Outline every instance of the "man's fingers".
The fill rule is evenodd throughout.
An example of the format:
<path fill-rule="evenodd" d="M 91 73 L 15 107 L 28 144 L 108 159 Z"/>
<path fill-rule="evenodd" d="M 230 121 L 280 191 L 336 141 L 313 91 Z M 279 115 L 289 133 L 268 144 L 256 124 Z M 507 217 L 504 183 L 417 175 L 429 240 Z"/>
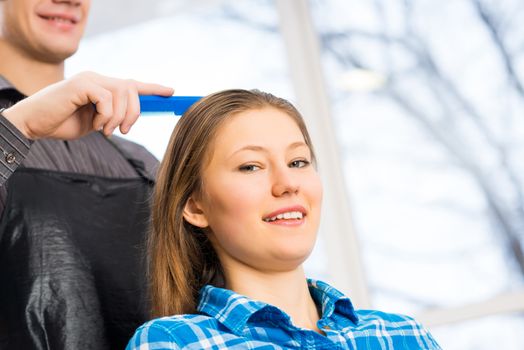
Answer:
<path fill-rule="evenodd" d="M 93 120 L 93 130 L 101 130 L 109 121 L 113 115 L 113 95 L 110 91 L 95 83 L 86 82 L 88 85 L 86 94 L 90 102 L 95 105 L 95 114 Z"/>
<path fill-rule="evenodd" d="M 120 131 L 124 134 L 130 131 L 131 126 L 135 123 L 139 116 L 140 112 L 140 106 L 138 94 L 136 90 L 131 90 L 133 91 L 129 91 L 127 105 L 127 110 L 126 115 L 124 119 L 120 125 Z"/>
<path fill-rule="evenodd" d="M 140 81 L 134 81 L 135 87 L 136 85 L 137 90 L 140 95 L 152 95 L 169 96 L 173 95 L 174 91 L 174 89 L 172 88 L 157 84 L 138 82 Z"/>
<path fill-rule="evenodd" d="M 112 134 L 115 128 L 121 124 L 125 117 L 128 106 L 128 89 L 117 89 L 113 91 L 113 114 L 110 120 L 104 125 L 103 130 L 104 134 L 108 136 Z"/>
<path fill-rule="evenodd" d="M 92 123 L 94 130 L 103 130 L 104 134 L 109 135 L 119 126 L 122 133 L 127 133 L 131 127 L 136 121 L 140 113 L 139 94 L 150 95 L 171 96 L 174 91 L 172 88 L 157 84 L 143 82 L 132 80 L 126 80 L 111 78 L 99 75 L 95 73 L 87 72 L 78 74 L 74 80 L 81 86 L 85 93 L 84 97 L 80 97 L 77 103 L 78 106 L 87 103 L 91 103 L 95 105 L 96 111 Z"/>

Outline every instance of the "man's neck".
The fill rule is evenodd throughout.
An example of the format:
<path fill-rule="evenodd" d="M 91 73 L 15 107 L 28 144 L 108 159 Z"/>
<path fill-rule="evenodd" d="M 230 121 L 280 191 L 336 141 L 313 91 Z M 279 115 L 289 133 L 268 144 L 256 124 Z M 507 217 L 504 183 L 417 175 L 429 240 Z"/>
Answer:
<path fill-rule="evenodd" d="M 11 45 L 0 39 L 0 51 L 1 55 L 0 66 L 0 75 L 7 79 L 18 90 L 25 95 L 31 95 L 49 85 L 64 79 L 64 62 L 56 63 L 51 63 L 39 61 L 25 54 L 19 49 Z"/>

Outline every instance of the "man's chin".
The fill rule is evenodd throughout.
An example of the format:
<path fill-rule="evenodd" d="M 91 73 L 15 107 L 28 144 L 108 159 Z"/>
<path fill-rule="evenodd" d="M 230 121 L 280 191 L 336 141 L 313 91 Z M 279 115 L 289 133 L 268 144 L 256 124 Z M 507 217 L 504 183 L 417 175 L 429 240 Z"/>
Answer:
<path fill-rule="evenodd" d="M 50 47 L 36 55 L 35 58 L 40 61 L 52 64 L 59 64 L 63 63 L 66 59 L 70 57 L 77 51 L 77 47 L 72 48 L 70 47 L 58 47 Z"/>

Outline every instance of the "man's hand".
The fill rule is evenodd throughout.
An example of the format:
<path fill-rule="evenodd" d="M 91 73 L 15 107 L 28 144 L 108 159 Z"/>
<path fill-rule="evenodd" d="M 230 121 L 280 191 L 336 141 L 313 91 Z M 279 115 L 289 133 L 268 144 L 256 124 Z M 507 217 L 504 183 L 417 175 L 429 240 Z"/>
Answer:
<path fill-rule="evenodd" d="M 27 137 L 34 140 L 41 138 L 73 139 L 78 138 L 94 130 L 102 130 L 105 135 L 110 135 L 117 126 L 123 134 L 127 133 L 139 116 L 140 108 L 138 95 L 154 95 L 169 96 L 173 94 L 173 89 L 155 84 L 151 84 L 130 80 L 111 78 L 90 72 L 84 72 L 65 80 L 49 86 L 30 96 L 9 108 L 3 111 L 3 115 Z"/>

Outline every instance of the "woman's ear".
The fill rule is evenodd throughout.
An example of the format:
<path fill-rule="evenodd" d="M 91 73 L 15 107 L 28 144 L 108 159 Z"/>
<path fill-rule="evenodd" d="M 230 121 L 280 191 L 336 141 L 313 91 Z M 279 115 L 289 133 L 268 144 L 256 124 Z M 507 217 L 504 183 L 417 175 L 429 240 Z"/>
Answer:
<path fill-rule="evenodd" d="M 191 224 L 196 227 L 205 228 L 209 226 L 207 219 L 199 203 L 191 196 L 187 201 L 184 207 L 183 214 L 184 219 Z"/>

